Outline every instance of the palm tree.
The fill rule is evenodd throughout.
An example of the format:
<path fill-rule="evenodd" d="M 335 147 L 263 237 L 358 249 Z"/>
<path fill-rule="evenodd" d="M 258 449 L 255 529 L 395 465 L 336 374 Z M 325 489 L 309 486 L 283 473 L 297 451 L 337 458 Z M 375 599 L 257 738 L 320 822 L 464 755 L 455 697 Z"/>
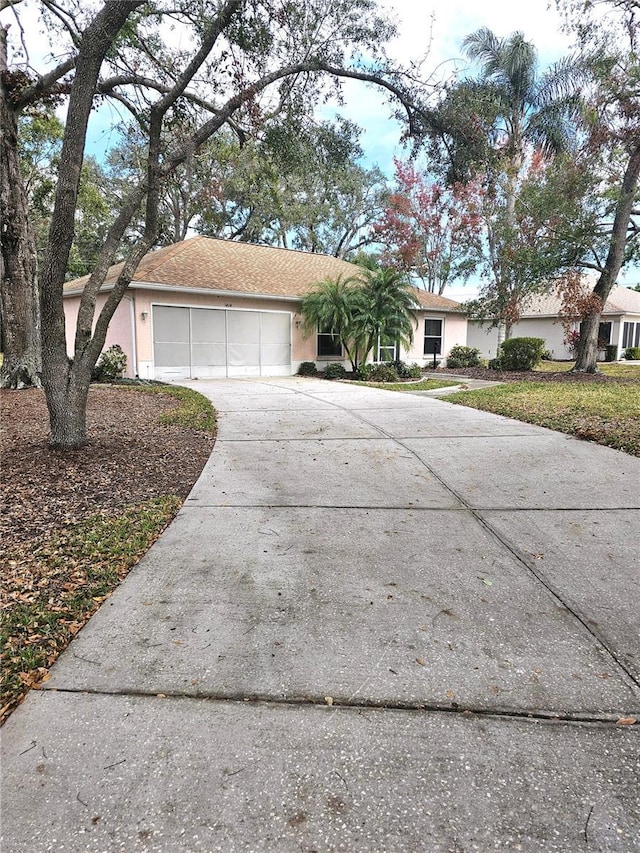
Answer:
<path fill-rule="evenodd" d="M 358 342 L 354 336 L 354 317 L 357 311 L 358 295 L 357 278 L 339 276 L 335 279 L 327 278 L 318 283 L 315 289 L 308 293 L 303 299 L 301 307 L 301 314 L 303 318 L 303 334 L 307 336 L 319 332 L 331 333 L 344 349 L 354 371 L 358 369 Z"/>
<path fill-rule="evenodd" d="M 479 65 L 479 78 L 463 81 L 454 90 L 458 104 L 466 104 L 467 117 L 482 122 L 481 145 L 475 149 L 475 157 L 481 160 L 487 176 L 488 196 L 496 199 L 494 212 L 487 217 L 489 259 L 493 282 L 489 288 L 491 299 L 498 305 L 509 336 L 511 324 L 518 319 L 520 301 L 530 288 L 530 271 L 525 262 L 519 269 L 513 250 L 519 237 L 516 211 L 523 174 L 530 152 L 535 149 L 548 157 L 567 151 L 571 146 L 579 102 L 571 87 L 572 62 L 568 60 L 559 62 L 543 74 L 539 74 L 537 52 L 520 31 L 500 39 L 485 26 L 470 35 L 462 42 L 467 56 Z M 463 155 L 475 159 L 467 138 L 463 143 Z"/>
<path fill-rule="evenodd" d="M 417 322 L 416 311 L 418 304 L 414 289 L 401 272 L 387 268 L 365 272 L 365 283 L 359 290 L 355 320 L 358 331 L 357 338 L 365 343 L 361 359 L 365 360 L 371 351 L 386 345 L 394 345 L 398 342 L 407 346 L 411 343 Z"/>
<path fill-rule="evenodd" d="M 364 363 L 371 352 L 378 347 L 398 342 L 408 345 L 412 340 L 417 321 L 415 312 L 418 307 L 415 291 L 400 272 L 389 269 L 363 270 L 361 275 L 322 280 L 302 301 L 303 333 L 308 335 L 323 331 L 333 334 L 335 339 L 344 349 L 354 372 Z"/>

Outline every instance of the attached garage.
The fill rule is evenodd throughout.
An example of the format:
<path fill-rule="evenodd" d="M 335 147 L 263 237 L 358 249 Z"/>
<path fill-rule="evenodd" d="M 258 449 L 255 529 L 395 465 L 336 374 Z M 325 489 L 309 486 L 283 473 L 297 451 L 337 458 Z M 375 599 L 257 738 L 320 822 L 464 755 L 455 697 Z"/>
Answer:
<path fill-rule="evenodd" d="M 152 305 L 154 377 L 163 381 L 179 379 L 291 375 L 291 312 L 282 312 L 183 307 L 162 305 Z"/>
<path fill-rule="evenodd" d="M 303 362 L 313 361 L 322 370 L 328 363 L 340 361 L 348 368 L 345 353 L 337 351 L 332 335 L 323 330 L 306 330 L 301 310 L 302 299 L 324 280 L 349 279 L 362 274 L 362 269 L 341 259 L 325 255 L 199 236 L 149 252 L 141 261 L 109 325 L 105 348 L 117 343 L 127 355 L 127 376 L 178 382 L 188 379 L 285 376 L 294 374 Z M 436 324 L 443 357 L 453 345 L 466 343 L 467 321 L 460 305 L 439 295 L 415 290 L 420 306 L 419 323 L 412 348 L 400 354 L 407 361 L 425 362 L 423 349 L 434 330 L 422 334 L 425 318 Z M 72 356 L 80 299 L 88 277 L 65 283 L 64 296 L 68 352 Z M 123 263 L 111 267 L 96 303 L 100 311 L 123 269 Z"/>

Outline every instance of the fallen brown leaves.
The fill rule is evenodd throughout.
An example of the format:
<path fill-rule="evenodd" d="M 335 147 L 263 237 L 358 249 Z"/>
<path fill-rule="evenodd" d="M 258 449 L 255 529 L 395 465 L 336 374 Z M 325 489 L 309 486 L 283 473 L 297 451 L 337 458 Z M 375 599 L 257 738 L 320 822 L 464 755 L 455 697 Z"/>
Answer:
<path fill-rule="evenodd" d="M 43 393 L 37 390 L 0 391 L 3 511 L 0 517 L 0 561 L 2 568 L 3 694 L 0 720 L 5 717 L 30 687 L 37 687 L 46 678 L 51 664 L 98 606 L 143 554 L 183 502 L 211 453 L 213 435 L 158 420 L 176 407 L 176 399 L 164 394 L 147 394 L 120 387 L 92 386 L 88 406 L 89 445 L 67 454 L 47 447 L 48 419 Z"/>

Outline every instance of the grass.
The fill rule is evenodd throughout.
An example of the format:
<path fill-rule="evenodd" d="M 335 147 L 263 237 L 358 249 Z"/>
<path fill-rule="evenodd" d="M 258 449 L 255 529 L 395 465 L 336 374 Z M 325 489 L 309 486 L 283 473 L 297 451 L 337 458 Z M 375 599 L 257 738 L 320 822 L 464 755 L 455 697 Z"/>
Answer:
<path fill-rule="evenodd" d="M 632 455 L 640 456 L 640 385 L 636 383 L 569 383 L 535 382 L 528 381 L 503 384 L 476 391 L 464 391 L 447 395 L 447 402 L 457 403 L 510 417 L 522 421 L 542 426 L 624 451 Z"/>
<path fill-rule="evenodd" d="M 432 390 L 460 385 L 460 382 L 448 380 L 432 379 L 425 379 L 415 382 L 382 383 L 377 382 L 352 381 L 351 384 L 359 385 L 406 393 L 415 391 Z"/>
<path fill-rule="evenodd" d="M 0 633 L 0 641 L 3 652 L 2 718 L 19 701 L 29 688 L 36 687 L 48 677 L 48 669 L 74 636 L 148 549 L 175 515 L 182 503 L 176 496 L 167 496 L 126 508 L 115 517 L 97 515 L 65 529 L 33 552 L 28 560 L 9 563 L 6 581 L 8 593 Z"/>
<path fill-rule="evenodd" d="M 618 378 L 635 378 L 640 379 L 640 364 L 629 364 L 614 362 L 602 362 L 598 364 L 598 368 L 603 374 Z M 573 362 L 542 361 L 534 370 L 548 373 L 569 372 L 573 366 Z"/>
<path fill-rule="evenodd" d="M 55 536 L 31 550 L 25 548 L 25 556 L 16 561 L 10 561 L 4 579 L 5 601 L 0 629 L 0 645 L 3 657 L 3 676 L 0 694 L 0 721 L 4 720 L 29 690 L 48 678 L 48 669 L 90 617 L 146 552 L 176 514 L 184 501 L 174 495 L 168 495 L 123 508 L 115 513 L 98 514 L 79 523 L 62 528 Z M 166 386 L 130 386 L 142 392 L 169 394 L 178 400 L 178 406 L 161 416 L 161 421 L 215 434 L 216 428 L 215 411 L 209 400 L 191 389 Z"/>
<path fill-rule="evenodd" d="M 161 416 L 160 421 L 167 424 L 173 424 L 188 428 L 215 434 L 216 428 L 216 421 L 215 410 L 209 400 L 199 393 L 191 389 L 179 386 L 149 385 L 130 385 L 132 389 L 147 393 L 158 393 L 171 396 L 177 399 L 179 404 L 175 408 Z"/>

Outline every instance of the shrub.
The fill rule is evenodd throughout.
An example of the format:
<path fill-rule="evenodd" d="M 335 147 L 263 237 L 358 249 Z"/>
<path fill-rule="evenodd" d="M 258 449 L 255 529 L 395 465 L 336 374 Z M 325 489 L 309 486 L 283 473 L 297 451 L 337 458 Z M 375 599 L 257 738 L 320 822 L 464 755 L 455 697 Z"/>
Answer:
<path fill-rule="evenodd" d="M 500 358 L 493 358 L 488 361 L 487 367 L 490 369 L 496 370 L 500 370 L 502 366 L 501 363 Z"/>
<path fill-rule="evenodd" d="M 389 364 L 396 370 L 396 372 L 399 378 L 404 379 L 409 378 L 409 369 L 407 365 L 403 360 L 397 360 Z"/>
<path fill-rule="evenodd" d="M 99 382 L 109 382 L 122 377 L 126 369 L 127 363 L 127 357 L 119 344 L 114 344 L 101 354 L 92 372 L 92 381 Z"/>
<path fill-rule="evenodd" d="M 372 366 L 369 378 L 369 381 L 378 382 L 397 382 L 399 378 L 398 374 L 392 363 L 381 363 Z"/>
<path fill-rule="evenodd" d="M 618 351 L 617 345 L 613 344 L 608 344 L 605 348 L 605 362 L 613 362 L 617 361 Z"/>
<path fill-rule="evenodd" d="M 336 379 L 341 379 L 346 377 L 346 371 L 344 367 L 341 363 L 336 362 L 328 364 L 324 371 L 324 378 L 329 380 Z"/>
<path fill-rule="evenodd" d="M 447 367 L 457 368 L 476 367 L 480 365 L 480 351 L 476 348 L 460 345 L 455 345 L 451 350 L 447 358 Z"/>
<path fill-rule="evenodd" d="M 415 362 L 408 366 L 403 360 L 397 360 L 390 364 L 395 369 L 399 379 L 417 379 L 422 377 L 422 368 Z"/>
<path fill-rule="evenodd" d="M 625 350 L 625 360 L 640 360 L 640 347 L 627 347 Z"/>
<path fill-rule="evenodd" d="M 315 362 L 311 361 L 305 361 L 300 364 L 296 375 L 303 376 L 316 376 L 318 372 L 316 366 Z"/>
<path fill-rule="evenodd" d="M 532 370 L 538 364 L 545 349 L 545 342 L 542 338 L 524 337 L 519 338 L 513 338 L 506 340 L 502 343 L 499 358 L 500 368 L 504 370 Z"/>
<path fill-rule="evenodd" d="M 565 335 L 564 342 L 572 356 L 576 356 L 579 345 L 580 339 L 580 335 L 579 330 L 575 329 L 570 331 Z"/>
<path fill-rule="evenodd" d="M 364 364 L 359 367 L 353 374 L 353 378 L 360 381 L 369 381 L 373 368 L 373 364 Z"/>

